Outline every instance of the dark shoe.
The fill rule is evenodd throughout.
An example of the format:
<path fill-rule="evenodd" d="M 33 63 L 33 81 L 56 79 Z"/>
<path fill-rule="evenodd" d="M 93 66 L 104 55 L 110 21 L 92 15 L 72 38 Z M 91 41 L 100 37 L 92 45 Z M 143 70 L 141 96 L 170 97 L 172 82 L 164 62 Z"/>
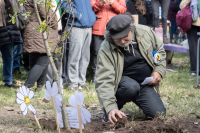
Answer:
<path fill-rule="evenodd" d="M 168 40 L 166 35 L 163 35 L 163 43 L 168 44 Z"/>
<path fill-rule="evenodd" d="M 35 92 L 38 91 L 38 92 L 44 90 L 45 88 L 44 87 L 46 86 L 42 85 L 37 85 L 37 89 L 36 87 Z"/>
<path fill-rule="evenodd" d="M 9 84 L 5 84 L 4 86 L 11 88 L 19 88 L 19 86 L 18 86 L 13 83 Z"/>
<path fill-rule="evenodd" d="M 109 122 L 108 115 L 106 114 L 104 114 L 102 120 L 102 122 L 106 123 Z"/>
<path fill-rule="evenodd" d="M 90 87 L 89 86 L 85 84 L 86 85 L 81 85 L 81 87 L 86 89 L 90 89 Z"/>
<path fill-rule="evenodd" d="M 31 71 L 30 70 L 28 67 L 24 67 L 24 71 L 27 72 Z"/>
<path fill-rule="evenodd" d="M 21 73 L 19 69 L 14 70 L 12 71 L 12 75 L 21 75 Z"/>

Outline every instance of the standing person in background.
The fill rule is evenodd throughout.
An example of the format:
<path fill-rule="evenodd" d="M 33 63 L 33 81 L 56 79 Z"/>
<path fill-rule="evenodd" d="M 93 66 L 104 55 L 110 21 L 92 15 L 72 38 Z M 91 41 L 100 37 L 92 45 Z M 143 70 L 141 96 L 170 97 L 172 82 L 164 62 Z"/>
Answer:
<path fill-rule="evenodd" d="M 170 3 L 168 14 L 168 19 L 171 23 L 171 29 L 170 38 L 173 38 L 174 36 L 174 41 L 177 37 L 176 38 L 177 34 L 176 36 L 177 26 L 178 28 L 176 21 L 176 16 L 177 12 L 178 12 L 176 7 L 175 6 L 175 0 L 171 0 Z M 171 51 L 165 50 L 166 54 L 166 61 L 167 65 L 166 63 L 166 68 L 172 68 L 173 65 L 171 64 L 172 54 L 171 56 Z"/>
<path fill-rule="evenodd" d="M 190 30 L 188 31 L 187 32 L 188 41 L 189 45 L 190 61 L 190 67 L 191 75 L 194 76 L 196 75 L 196 69 L 197 53 L 197 44 L 199 36 L 198 37 L 197 32 L 200 32 L 200 18 L 199 11 L 198 7 L 200 4 L 198 1 L 199 0 L 182 0 L 180 4 L 180 9 L 182 9 L 187 6 L 190 5 L 190 9 L 192 9 L 191 11 L 193 20 L 196 19 L 196 20 L 192 22 L 192 25 Z M 196 10 L 198 12 L 195 12 Z M 194 12 L 192 12 L 193 10 Z"/>
<path fill-rule="evenodd" d="M 73 20 L 72 15 L 73 12 L 75 16 L 75 17 L 73 26 L 69 37 L 66 41 L 65 44 L 69 44 L 68 64 L 67 67 L 68 71 L 67 72 L 68 84 L 68 88 L 73 90 L 74 89 L 78 90 L 79 89 L 86 88 L 90 88 L 85 84 L 86 80 L 86 72 L 90 59 L 90 46 L 92 35 L 92 27 L 94 24 L 96 20 L 96 16 L 92 9 L 91 4 L 89 0 L 72 0 L 72 5 L 74 9 L 74 11 L 72 12 L 68 12 L 70 11 L 70 7 L 71 6 L 67 5 L 67 1 L 62 1 L 61 6 L 62 11 L 66 13 L 63 18 L 64 19 L 68 18 L 70 14 L 70 16 L 68 25 L 66 28 L 67 32 L 69 32 Z M 66 7 L 67 11 L 64 11 Z"/>
<path fill-rule="evenodd" d="M 175 0 L 171 0 L 170 3 L 168 14 L 168 19 L 171 23 L 171 32 L 172 38 L 173 36 L 176 32 L 178 25 L 177 27 L 176 19 L 176 15 L 178 11 L 176 7 L 175 6 Z"/>
<path fill-rule="evenodd" d="M 136 3 L 137 0 L 129 0 L 126 5 L 127 5 L 127 12 L 129 12 L 134 15 L 138 15 L 139 20 L 139 24 L 146 25 L 147 24 L 146 17 L 139 12 L 137 11 L 135 7 Z"/>
<path fill-rule="evenodd" d="M 182 0 L 175 0 L 175 7 L 177 10 L 178 11 L 182 10 L 180 8 L 180 4 Z"/>
<path fill-rule="evenodd" d="M 92 29 L 92 45 L 92 60 L 91 58 L 92 66 L 92 83 L 94 83 L 96 70 L 97 59 L 97 55 L 100 48 L 102 41 L 103 43 L 104 37 L 104 30 L 105 32 L 107 22 L 114 16 L 118 14 L 122 14 L 127 11 L 126 4 L 126 0 L 89 0 L 91 1 L 91 5 L 93 10 L 98 17 L 98 18 L 94 25 Z"/>
<path fill-rule="evenodd" d="M 32 24 L 36 27 L 40 26 L 37 18 L 36 12 L 34 12 L 34 4 L 33 0 L 27 0 L 27 3 L 30 5 L 26 7 L 27 12 L 32 12 L 32 14 L 29 21 L 30 21 L 24 30 L 23 35 L 23 43 L 24 53 L 29 53 L 29 58 L 31 71 L 30 69 L 28 77 L 24 85 L 29 88 L 32 88 L 35 83 L 36 82 L 37 82 L 37 86 L 36 90 L 38 91 L 42 90 L 43 86 L 44 85 L 46 81 L 46 77 L 48 69 L 48 63 L 49 65 L 48 57 L 46 53 L 46 51 L 42 35 L 39 30 L 34 30 Z M 52 26 L 52 29 L 49 30 L 50 34 L 48 36 L 48 41 L 49 41 L 53 42 L 51 46 L 52 47 L 51 52 L 53 52 L 57 44 L 58 34 L 58 27 L 55 15 L 53 18 L 52 16 L 51 23 L 48 25 Z M 50 20 L 50 15 L 51 17 L 53 13 L 51 9 L 47 15 L 45 9 L 45 7 L 43 5 L 39 4 L 37 4 L 39 12 L 39 14 L 42 20 L 46 20 L 46 14 L 49 19 L 47 20 Z"/>
<path fill-rule="evenodd" d="M 9 14 L 14 15 L 14 12 L 9 0 L 0 0 L 0 50 L 2 55 L 3 63 L 3 74 L 5 86 L 9 87 L 18 88 L 13 82 L 12 70 L 13 66 L 13 45 L 22 44 L 21 34 L 20 31 L 16 30 L 12 24 L 12 23 L 8 21 L 12 18 L 9 17 Z"/>
<path fill-rule="evenodd" d="M 19 45 L 14 45 L 13 52 L 13 67 L 12 71 L 13 75 L 21 75 L 20 69 L 21 63 L 21 55 L 23 52 L 23 45 L 21 44 L 17 44 Z"/>
<path fill-rule="evenodd" d="M 168 43 L 167 36 L 167 20 L 168 12 L 170 1 L 171 0 L 151 0 L 152 8 L 153 8 L 154 20 L 154 27 L 159 27 L 159 8 L 161 5 L 162 11 L 162 19 L 163 35 L 163 43 Z"/>

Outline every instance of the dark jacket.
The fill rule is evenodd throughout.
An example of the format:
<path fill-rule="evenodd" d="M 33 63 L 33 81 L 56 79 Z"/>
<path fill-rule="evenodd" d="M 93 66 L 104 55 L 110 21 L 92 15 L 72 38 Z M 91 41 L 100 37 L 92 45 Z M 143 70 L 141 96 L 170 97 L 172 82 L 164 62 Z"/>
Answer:
<path fill-rule="evenodd" d="M 75 19 L 73 26 L 75 27 L 84 28 L 88 28 L 93 26 L 97 18 L 97 17 L 92 9 L 91 5 L 90 0 L 70 0 L 74 3 L 72 3 L 74 11 Z M 67 9 L 66 12 L 67 10 L 65 17 L 68 18 L 70 14 L 70 19 L 68 25 L 71 25 L 72 23 L 72 12 L 70 12 L 70 8 L 66 1 L 64 1 L 66 0 L 62 1 L 61 6 L 62 11 L 64 12 L 67 5 Z"/>
<path fill-rule="evenodd" d="M 8 22 L 11 18 L 8 16 L 7 9 L 12 9 L 11 5 L 10 3 L 6 3 L 5 1 L 5 16 L 6 26 L 2 27 L 0 27 L 0 45 L 9 44 L 13 43 L 13 44 L 17 45 L 15 44 L 22 44 L 22 40 L 20 31 L 13 27 L 15 26 L 10 22 Z"/>
<path fill-rule="evenodd" d="M 173 0 L 171 0 L 168 12 L 168 20 L 170 20 L 172 22 L 176 22 L 176 15 L 178 11 L 177 10 L 175 6 L 175 1 Z"/>
<path fill-rule="evenodd" d="M 175 4 L 175 8 L 179 11 L 182 10 L 180 8 L 180 4 L 182 0 L 176 0 Z"/>
<path fill-rule="evenodd" d="M 134 14 L 138 14 L 139 18 L 139 24 L 146 25 L 147 24 L 146 19 L 146 17 L 140 13 L 136 11 L 135 4 L 136 6 L 136 0 L 128 0 L 127 5 L 126 3 L 127 8 L 127 12 L 129 12 L 134 15 Z"/>
<path fill-rule="evenodd" d="M 38 53 L 42 54 L 47 52 L 46 51 L 42 35 L 39 30 L 33 29 L 34 28 L 33 25 L 38 28 L 39 24 L 36 13 L 34 10 L 34 4 L 33 0 L 27 0 L 27 2 L 29 5 L 25 7 L 28 13 L 29 12 L 33 12 L 30 18 L 30 21 L 24 30 L 23 35 L 23 41 L 24 41 L 23 45 L 23 49 L 24 53 Z M 56 47 L 58 39 L 58 32 L 57 27 L 59 26 L 55 23 L 57 22 L 55 17 L 53 17 L 51 21 L 51 26 L 53 26 L 52 29 L 49 30 L 50 34 L 48 36 L 48 42 L 53 42 L 50 47 L 51 47 L 51 52 L 53 52 L 55 47 Z M 38 6 L 39 14 L 42 20 L 42 21 L 46 19 L 46 14 L 45 7 L 40 4 L 36 5 Z M 52 14 L 51 10 L 48 15 L 49 19 L 47 20 L 50 20 L 50 15 L 52 15 Z"/>

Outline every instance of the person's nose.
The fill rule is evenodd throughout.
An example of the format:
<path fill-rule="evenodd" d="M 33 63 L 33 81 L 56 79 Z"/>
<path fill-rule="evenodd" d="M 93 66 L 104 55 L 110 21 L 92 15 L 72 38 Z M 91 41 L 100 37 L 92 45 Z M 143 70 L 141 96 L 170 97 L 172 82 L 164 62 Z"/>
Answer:
<path fill-rule="evenodd" d="M 120 39 L 120 43 L 123 44 L 126 42 L 122 39 Z"/>

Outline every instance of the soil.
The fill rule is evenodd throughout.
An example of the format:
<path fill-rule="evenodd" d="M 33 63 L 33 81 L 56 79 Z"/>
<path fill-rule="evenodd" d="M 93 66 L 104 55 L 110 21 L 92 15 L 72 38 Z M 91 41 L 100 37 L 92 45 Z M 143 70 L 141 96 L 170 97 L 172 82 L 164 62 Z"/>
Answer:
<path fill-rule="evenodd" d="M 121 123 L 115 124 L 117 125 L 113 125 L 110 123 L 103 123 L 101 119 L 97 119 L 91 121 L 93 122 L 85 124 L 84 126 L 83 133 L 200 133 L 200 120 L 195 118 L 191 119 L 184 118 L 176 119 L 169 119 L 171 120 L 164 118 L 156 118 L 158 119 L 150 120 L 128 121 L 127 123 L 125 119 L 122 120 L 122 125 Z M 50 129 L 51 131 L 55 131 L 56 129 L 56 122 L 51 120 L 46 121 L 46 120 L 42 119 L 44 120 L 40 120 L 40 123 L 44 125 L 44 129 Z M 79 133 L 79 130 L 77 129 L 73 129 L 70 131 L 62 129 L 61 128 L 61 132 L 66 133 L 72 132 L 70 133 Z M 123 125 L 125 122 L 126 123 L 127 124 Z"/>
<path fill-rule="evenodd" d="M 139 118 L 134 118 L 134 120 L 124 118 L 122 119 L 118 119 L 119 122 L 114 125 L 110 123 L 103 123 L 102 120 L 102 112 L 98 111 L 96 112 L 91 112 L 92 114 L 91 122 L 84 125 L 83 133 L 200 133 L 200 116 L 199 116 L 195 114 L 191 114 L 190 118 L 157 118 L 153 120 L 147 120 Z M 9 129 L 7 128 L 13 129 L 9 127 L 11 126 L 16 129 L 16 130 L 21 129 L 25 132 L 39 132 L 35 121 L 31 112 L 28 113 L 28 116 L 22 116 L 21 112 L 19 109 L 11 108 L 7 108 L 5 107 L 4 109 L 0 111 L 1 113 L 0 118 L 0 131 L 1 133 L 2 128 Z M 51 112 L 37 111 L 37 116 L 41 125 L 43 129 L 42 133 L 45 130 L 49 130 L 54 132 L 58 132 L 56 130 L 56 121 L 55 123 L 53 112 Z M 71 129 L 71 131 L 66 131 L 68 130 L 61 129 L 61 133 L 79 133 L 79 129 Z M 22 120 L 27 118 L 30 119 L 29 124 L 25 127 L 22 125 L 24 125 Z"/>

